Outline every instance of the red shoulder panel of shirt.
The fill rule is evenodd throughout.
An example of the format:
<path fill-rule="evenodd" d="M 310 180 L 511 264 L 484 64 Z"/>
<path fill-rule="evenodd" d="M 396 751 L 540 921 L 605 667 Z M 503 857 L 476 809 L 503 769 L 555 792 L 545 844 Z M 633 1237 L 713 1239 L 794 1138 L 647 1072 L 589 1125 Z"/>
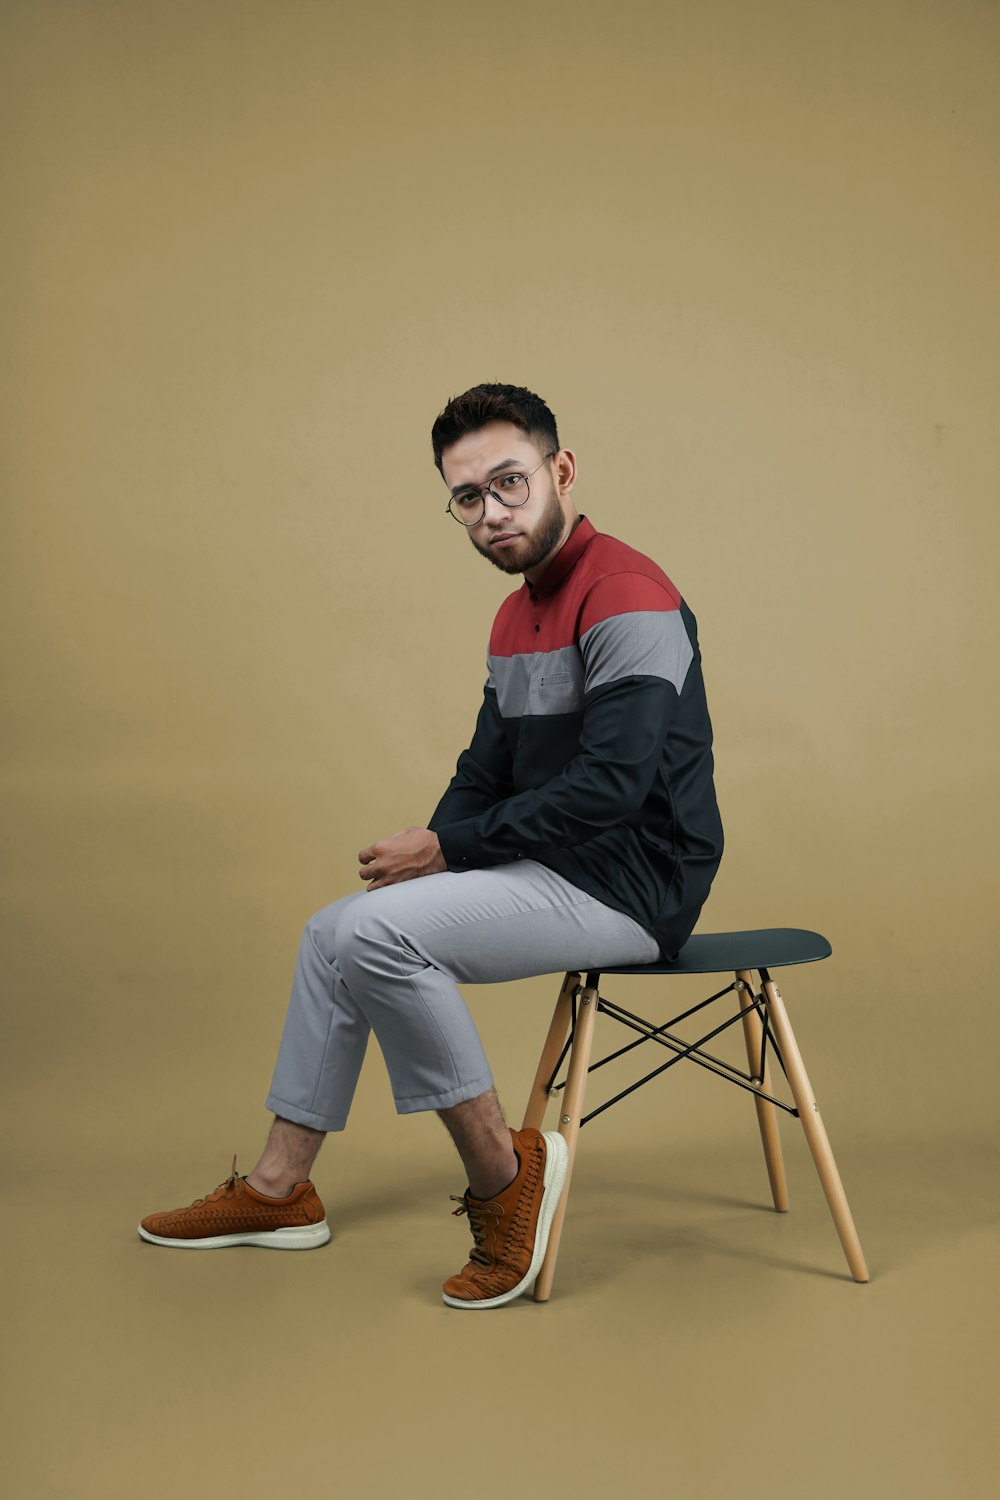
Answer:
<path fill-rule="evenodd" d="M 681 595 L 665 572 L 648 557 L 615 538 L 598 531 L 553 595 L 532 600 L 527 582 L 504 600 L 494 620 L 489 647 L 491 654 L 500 656 L 549 651 L 572 645 L 594 624 L 616 615 L 638 611 L 670 611 L 680 608 Z"/>

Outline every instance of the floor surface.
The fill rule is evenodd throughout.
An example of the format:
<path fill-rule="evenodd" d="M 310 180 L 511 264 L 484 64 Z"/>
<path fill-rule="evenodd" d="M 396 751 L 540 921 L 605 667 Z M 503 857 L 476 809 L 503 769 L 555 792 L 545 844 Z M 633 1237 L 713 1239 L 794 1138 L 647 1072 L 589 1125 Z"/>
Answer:
<path fill-rule="evenodd" d="M 996 1157 L 966 1142 L 852 1144 L 840 1163 L 873 1277 L 866 1286 L 852 1283 L 804 1145 L 783 1127 L 792 1204 L 788 1215 L 774 1214 L 754 1134 L 732 1149 L 635 1146 L 621 1128 L 583 1134 L 553 1295 L 545 1306 L 526 1298 L 490 1313 L 451 1311 L 440 1302 L 440 1283 L 466 1259 L 468 1227 L 449 1213 L 460 1175 L 442 1171 L 444 1143 L 416 1130 L 401 1154 L 325 1149 L 314 1172 L 335 1233 L 327 1247 L 296 1255 L 249 1249 L 210 1253 L 153 1248 L 134 1234 L 140 1214 L 192 1200 L 226 1174 L 201 1182 L 191 1148 L 138 1163 L 128 1141 L 104 1156 L 96 1179 L 89 1155 L 23 1167 L 6 1227 L 8 1274 L 5 1471 L 15 1497 L 264 1497 L 320 1493 L 436 1497 L 576 1495 L 791 1496 L 977 1500 L 995 1493 L 997 1300 Z"/>

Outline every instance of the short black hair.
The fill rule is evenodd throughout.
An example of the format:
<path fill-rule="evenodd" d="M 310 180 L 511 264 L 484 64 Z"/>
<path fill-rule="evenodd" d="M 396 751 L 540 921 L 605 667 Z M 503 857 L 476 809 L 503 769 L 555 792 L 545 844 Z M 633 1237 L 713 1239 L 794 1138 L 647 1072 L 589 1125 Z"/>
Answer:
<path fill-rule="evenodd" d="M 507 421 L 520 428 L 537 447 L 540 455 L 560 448 L 555 417 L 544 400 L 524 387 L 497 383 L 483 383 L 451 398 L 436 419 L 432 428 L 432 443 L 435 465 L 443 477 L 442 452 L 466 433 L 476 431 L 493 421 Z"/>

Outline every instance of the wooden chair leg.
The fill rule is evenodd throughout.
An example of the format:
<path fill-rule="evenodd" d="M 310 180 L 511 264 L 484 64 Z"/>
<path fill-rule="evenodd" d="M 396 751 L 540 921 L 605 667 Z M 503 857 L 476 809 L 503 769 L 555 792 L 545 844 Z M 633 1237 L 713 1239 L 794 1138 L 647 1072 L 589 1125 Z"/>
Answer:
<path fill-rule="evenodd" d="M 789 1204 L 778 1126 L 777 1109 L 767 1099 L 755 1097 L 754 1101 L 774 1207 L 777 1212 L 787 1212 Z M 773 1093 L 767 1061 L 762 1072 L 760 1066 L 763 1038 L 763 1028 L 757 1011 L 752 1002 L 753 988 L 751 971 L 736 971 L 736 979 L 742 986 L 738 992 L 749 1069 L 753 1077 L 759 1079 L 765 1093 Z"/>
<path fill-rule="evenodd" d="M 566 973 L 556 1004 L 527 1104 L 521 1128 L 531 1127 L 541 1129 L 548 1100 L 547 1086 L 560 1055 L 568 1033 L 570 1024 L 572 992 L 580 981 L 580 972 L 571 971 Z"/>
<path fill-rule="evenodd" d="M 820 1113 L 778 988 L 772 980 L 764 978 L 763 987 L 770 1018 L 782 1054 L 786 1072 L 807 1141 L 853 1278 L 859 1282 L 868 1282 L 869 1275 L 859 1239 Z"/>
<path fill-rule="evenodd" d="M 575 1037 L 571 1048 L 567 1080 L 560 1117 L 559 1131 L 567 1142 L 569 1156 L 566 1179 L 560 1201 L 551 1225 L 545 1258 L 533 1289 L 534 1300 L 541 1302 L 547 1301 L 551 1291 L 573 1169 L 599 997 L 597 985 L 584 987 L 580 992 Z"/>

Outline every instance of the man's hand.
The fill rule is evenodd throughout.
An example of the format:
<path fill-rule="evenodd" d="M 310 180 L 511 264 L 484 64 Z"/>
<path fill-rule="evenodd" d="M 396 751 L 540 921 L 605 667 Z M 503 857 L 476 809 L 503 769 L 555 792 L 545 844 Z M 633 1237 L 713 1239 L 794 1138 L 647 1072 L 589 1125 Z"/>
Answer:
<path fill-rule="evenodd" d="M 369 891 L 395 883 L 439 872 L 446 872 L 448 868 L 441 851 L 437 834 L 425 828 L 409 826 L 404 831 L 361 850 L 358 857 L 363 867 L 358 871 L 360 879 L 370 881 L 367 887 Z"/>

